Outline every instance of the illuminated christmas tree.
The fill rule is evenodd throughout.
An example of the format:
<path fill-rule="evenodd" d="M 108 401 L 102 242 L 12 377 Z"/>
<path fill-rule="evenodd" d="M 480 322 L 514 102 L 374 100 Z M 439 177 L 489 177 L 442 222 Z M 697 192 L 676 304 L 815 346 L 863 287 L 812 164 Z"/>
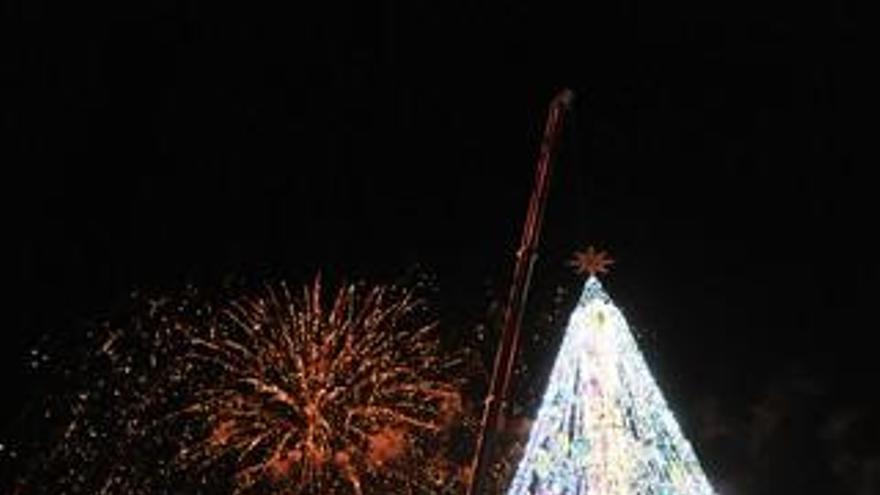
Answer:
<path fill-rule="evenodd" d="M 714 493 L 690 445 L 684 436 L 651 375 L 622 314 L 603 289 L 595 274 L 604 271 L 611 260 L 591 249 L 578 255 L 574 263 L 589 276 L 579 301 L 571 316 L 523 456 L 508 491 L 509 495 L 708 495 Z"/>

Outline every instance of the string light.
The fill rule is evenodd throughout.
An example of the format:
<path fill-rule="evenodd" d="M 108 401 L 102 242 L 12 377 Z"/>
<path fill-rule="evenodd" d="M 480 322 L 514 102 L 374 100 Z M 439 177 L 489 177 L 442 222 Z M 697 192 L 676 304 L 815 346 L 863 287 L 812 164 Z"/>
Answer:
<path fill-rule="evenodd" d="M 695 455 L 652 377 L 621 312 L 613 303 L 596 278 L 591 276 L 585 284 L 581 297 L 571 316 L 524 454 L 508 491 L 508 495 L 710 495 L 714 493 Z"/>

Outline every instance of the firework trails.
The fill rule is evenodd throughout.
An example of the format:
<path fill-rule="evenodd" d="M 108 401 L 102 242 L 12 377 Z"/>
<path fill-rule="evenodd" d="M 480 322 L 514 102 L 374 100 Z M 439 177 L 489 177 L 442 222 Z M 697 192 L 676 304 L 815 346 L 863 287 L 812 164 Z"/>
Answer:
<path fill-rule="evenodd" d="M 95 378 L 102 383 L 79 396 L 60 445 L 52 453 L 43 474 L 58 479 L 46 492 L 115 493 L 165 493 L 183 486 L 192 492 L 324 494 L 435 493 L 452 484 L 453 470 L 438 454 L 438 443 L 462 409 L 453 360 L 439 352 L 435 327 L 409 291 L 382 287 L 365 290 L 345 286 L 328 304 L 322 302 L 319 282 L 293 296 L 284 285 L 265 289 L 259 294 L 216 305 L 196 304 L 193 298 L 170 301 L 154 301 L 134 331 L 109 332 L 98 353 L 112 364 Z"/>
<path fill-rule="evenodd" d="M 508 491 L 509 495 L 709 495 L 713 492 L 690 445 L 684 437 L 651 375 L 622 314 L 614 305 L 595 277 L 590 277 L 569 322 L 522 459 Z"/>

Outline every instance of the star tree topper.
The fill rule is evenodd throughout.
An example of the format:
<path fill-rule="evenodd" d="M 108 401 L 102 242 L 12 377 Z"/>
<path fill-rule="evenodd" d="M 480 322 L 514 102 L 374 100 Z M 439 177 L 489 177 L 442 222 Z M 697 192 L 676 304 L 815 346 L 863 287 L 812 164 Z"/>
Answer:
<path fill-rule="evenodd" d="M 600 273 L 604 274 L 608 272 L 608 267 L 614 263 L 613 259 L 609 257 L 607 251 L 597 251 L 593 246 L 589 246 L 585 251 L 574 252 L 574 257 L 569 263 L 579 274 L 586 274 L 592 277 Z"/>

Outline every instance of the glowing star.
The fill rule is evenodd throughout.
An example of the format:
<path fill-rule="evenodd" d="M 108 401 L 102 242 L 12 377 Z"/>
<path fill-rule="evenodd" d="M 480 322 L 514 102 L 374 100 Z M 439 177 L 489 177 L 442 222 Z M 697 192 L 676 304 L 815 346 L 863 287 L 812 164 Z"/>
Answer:
<path fill-rule="evenodd" d="M 609 257 L 606 251 L 596 251 L 593 246 L 589 246 L 586 251 L 580 252 L 575 252 L 574 257 L 569 264 L 574 267 L 578 273 L 594 276 L 600 273 L 608 273 L 608 266 L 613 264 L 614 260 Z"/>
<path fill-rule="evenodd" d="M 666 403 L 638 348 L 625 319 L 596 278 L 591 276 L 586 283 L 579 301 L 571 315 L 536 418 L 532 424 L 527 444 L 508 491 L 508 495 L 715 495 L 695 454 Z M 586 258 L 601 256 L 588 250 Z"/>

